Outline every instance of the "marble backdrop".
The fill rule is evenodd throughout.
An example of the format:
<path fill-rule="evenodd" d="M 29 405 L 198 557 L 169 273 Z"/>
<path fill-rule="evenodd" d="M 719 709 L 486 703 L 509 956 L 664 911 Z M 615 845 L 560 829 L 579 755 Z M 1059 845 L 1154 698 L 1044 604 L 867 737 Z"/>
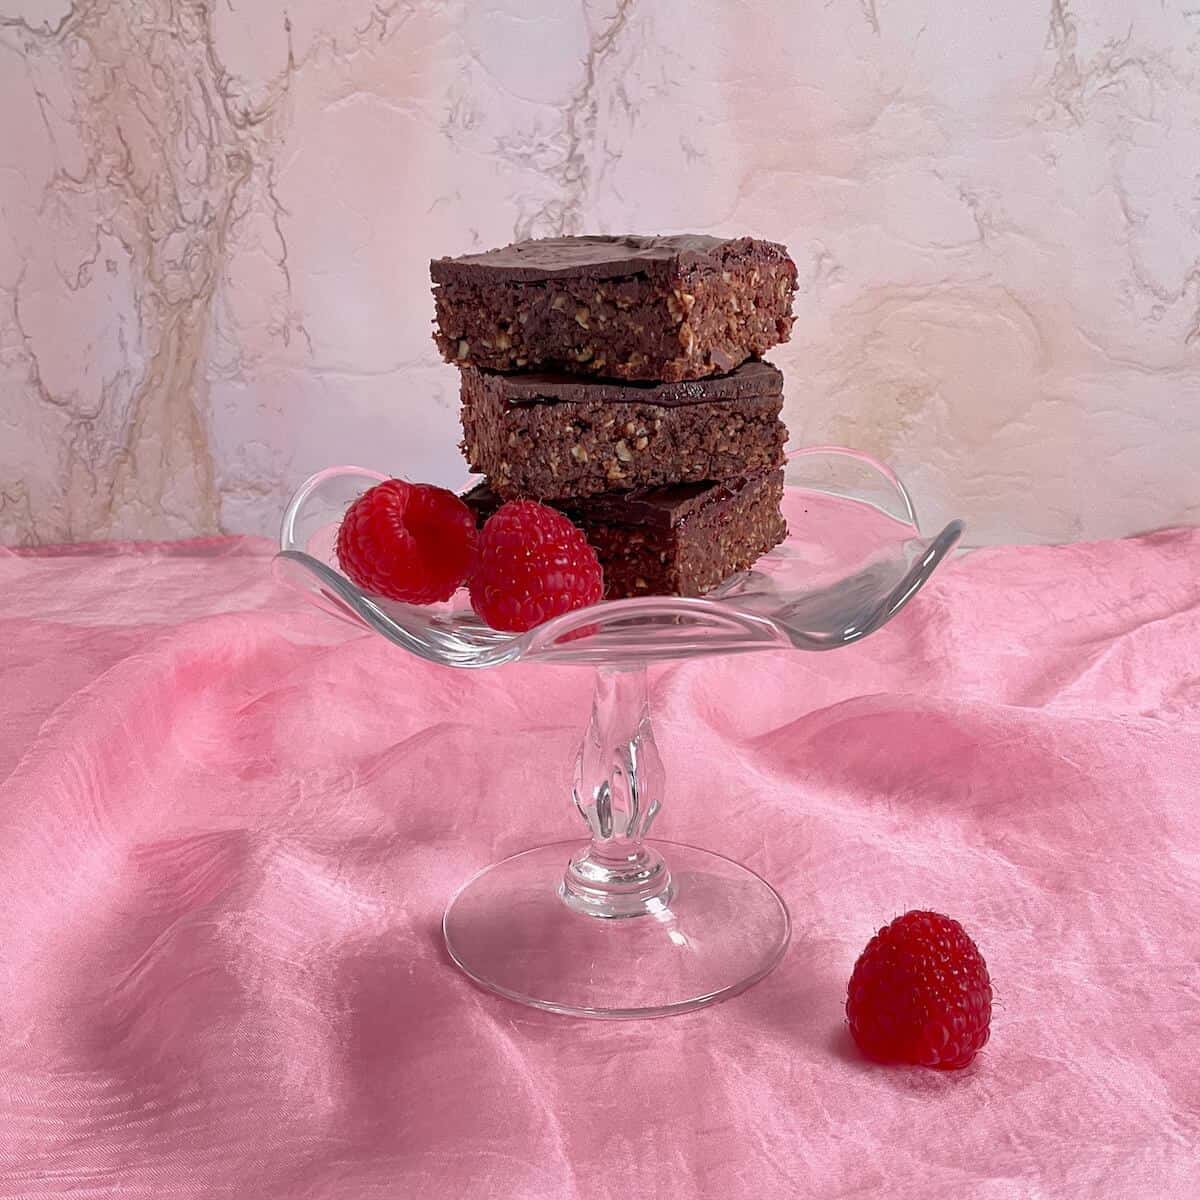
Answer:
<path fill-rule="evenodd" d="M 600 231 L 745 231 L 788 242 L 801 270 L 794 341 L 771 357 L 787 372 L 787 416 L 796 442 L 848 442 L 891 460 L 935 516 L 966 515 L 975 541 L 1093 538 L 1200 519 L 1200 0 L 175 0 L 0 0 L 0 544 L 274 530 L 285 495 L 313 468 L 347 460 L 457 482 L 456 372 L 434 357 L 427 259 L 535 235 Z"/>

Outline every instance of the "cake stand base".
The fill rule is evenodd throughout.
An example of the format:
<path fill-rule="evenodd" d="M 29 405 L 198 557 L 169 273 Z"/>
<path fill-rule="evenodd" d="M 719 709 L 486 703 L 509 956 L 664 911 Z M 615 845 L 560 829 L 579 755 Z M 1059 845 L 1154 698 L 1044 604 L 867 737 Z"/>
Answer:
<path fill-rule="evenodd" d="M 647 840 L 643 846 L 669 865 L 670 885 L 646 911 L 634 916 L 600 916 L 573 907 L 560 882 L 580 843 L 564 842 L 527 851 L 488 867 L 467 882 L 450 903 L 443 922 L 446 945 L 453 960 L 476 983 L 509 999 L 558 1013 L 598 1018 L 640 1018 L 678 1014 L 731 997 L 765 976 L 779 961 L 789 942 L 790 922 L 786 907 L 774 890 L 755 873 L 721 856 L 684 845 Z"/>

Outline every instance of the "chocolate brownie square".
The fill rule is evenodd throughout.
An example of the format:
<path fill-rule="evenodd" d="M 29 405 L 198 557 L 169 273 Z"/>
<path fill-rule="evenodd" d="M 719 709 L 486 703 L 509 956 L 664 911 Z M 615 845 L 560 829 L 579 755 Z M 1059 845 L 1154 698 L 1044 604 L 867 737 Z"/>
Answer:
<path fill-rule="evenodd" d="M 604 568 L 606 599 L 653 595 L 701 596 L 745 568 L 784 539 L 788 530 L 780 511 L 784 473 L 780 470 L 717 483 L 694 483 L 608 494 L 554 504 L 583 530 Z M 504 502 L 484 481 L 463 497 L 481 524 Z"/>
<path fill-rule="evenodd" d="M 779 419 L 782 402 L 782 374 L 768 363 L 752 360 L 728 375 L 671 383 L 589 380 L 557 373 L 505 374 L 465 367 L 462 372 L 463 451 L 472 469 L 486 475 L 492 488 L 503 498 L 559 499 L 680 482 L 725 480 L 780 467 L 788 431 Z"/>
<path fill-rule="evenodd" d="M 646 237 L 628 235 L 551 238 L 521 242 L 485 253 L 433 260 L 430 266 L 436 305 L 436 341 L 446 361 L 500 371 L 548 368 L 579 374 L 672 382 L 729 372 L 750 357 L 760 355 L 790 336 L 796 268 L 783 245 L 746 237 L 732 239 L 693 235 Z"/>

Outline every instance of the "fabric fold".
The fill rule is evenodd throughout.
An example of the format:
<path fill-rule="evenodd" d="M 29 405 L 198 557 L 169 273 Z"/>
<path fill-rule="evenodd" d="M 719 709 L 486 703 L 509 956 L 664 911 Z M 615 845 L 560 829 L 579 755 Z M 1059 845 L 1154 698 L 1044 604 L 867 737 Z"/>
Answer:
<path fill-rule="evenodd" d="M 317 612 L 270 580 L 268 543 L 250 539 L 0 554 L 0 1197 L 462 1197 L 613 1200 L 629 1196 L 1184 1197 L 1200 1194 L 1200 806 L 1200 530 L 1174 530 L 1118 542 L 983 550 L 953 560 L 889 627 L 836 654 L 770 653 L 657 667 L 651 690 L 670 787 L 655 835 L 711 848 L 750 865 L 778 886 L 794 915 L 794 943 L 778 970 L 746 994 L 716 1008 L 662 1021 L 593 1024 L 524 1009 L 475 989 L 447 960 L 438 925 L 446 901 L 471 873 L 509 852 L 581 834 L 569 797 L 570 765 L 589 708 L 589 671 L 527 665 L 482 672 L 440 670 Z M 843 1031 L 844 989 L 856 956 L 878 926 L 911 907 L 934 907 L 962 921 L 988 959 L 997 995 L 991 1043 L 967 1071 L 946 1075 L 864 1063 Z"/>

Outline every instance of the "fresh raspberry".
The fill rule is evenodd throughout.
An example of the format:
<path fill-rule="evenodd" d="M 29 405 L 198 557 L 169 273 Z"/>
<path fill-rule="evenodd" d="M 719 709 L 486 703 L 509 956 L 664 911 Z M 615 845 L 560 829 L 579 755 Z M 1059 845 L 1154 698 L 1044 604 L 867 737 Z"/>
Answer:
<path fill-rule="evenodd" d="M 480 535 L 477 567 L 469 583 L 473 609 L 493 628 L 521 633 L 560 614 L 598 602 L 603 594 L 603 574 L 595 554 L 582 533 L 568 518 L 551 508 L 532 501 L 522 500 L 507 502 L 487 521 Z"/>
<path fill-rule="evenodd" d="M 413 604 L 428 604 L 448 599 L 464 582 L 473 562 L 476 543 L 475 517 L 454 493 L 438 487 L 392 479 L 369 489 L 348 508 L 337 537 L 337 559 L 348 576 L 366 591 Z"/>
<path fill-rule="evenodd" d="M 965 1068 L 988 1039 L 993 994 L 986 965 L 976 945 L 957 921 L 930 911 L 910 911 L 882 929 L 872 938 L 856 963 L 849 983 L 846 1009 L 851 1035 L 866 1056 L 880 1061 L 909 1063 L 943 1069 Z"/>

